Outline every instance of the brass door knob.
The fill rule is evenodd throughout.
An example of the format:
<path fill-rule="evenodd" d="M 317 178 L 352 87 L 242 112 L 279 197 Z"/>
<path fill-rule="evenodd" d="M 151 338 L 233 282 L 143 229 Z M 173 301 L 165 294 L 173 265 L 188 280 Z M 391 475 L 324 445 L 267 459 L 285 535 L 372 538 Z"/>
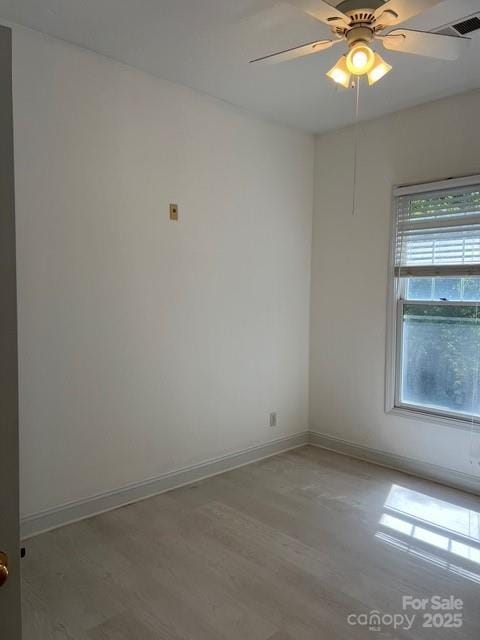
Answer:
<path fill-rule="evenodd" d="M 0 551 L 0 587 L 4 585 L 7 580 L 9 575 L 8 566 L 8 556 L 4 553 Z"/>

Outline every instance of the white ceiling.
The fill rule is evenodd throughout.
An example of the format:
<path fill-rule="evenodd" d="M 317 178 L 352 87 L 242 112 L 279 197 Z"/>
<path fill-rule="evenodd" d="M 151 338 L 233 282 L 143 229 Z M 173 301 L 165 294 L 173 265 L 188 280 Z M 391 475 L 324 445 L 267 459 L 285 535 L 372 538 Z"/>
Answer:
<path fill-rule="evenodd" d="M 330 35 L 328 28 L 305 14 L 287 2 L 267 0 L 0 0 L 0 21 L 24 25 L 106 55 L 171 81 L 189 86 L 284 123 L 310 131 L 319 132 L 349 124 L 354 120 L 353 91 L 339 90 L 324 75 L 340 55 L 338 47 L 318 55 L 278 65 L 248 65 L 248 59 Z M 361 101 L 361 118 L 366 119 L 445 96 L 480 87 L 480 31 L 471 42 L 469 54 L 458 62 L 445 62 L 390 52 L 385 55 L 394 65 L 394 72 L 371 89 L 364 88 Z M 480 0 L 445 0 L 408 24 L 416 28 L 432 29 L 480 10 Z"/>

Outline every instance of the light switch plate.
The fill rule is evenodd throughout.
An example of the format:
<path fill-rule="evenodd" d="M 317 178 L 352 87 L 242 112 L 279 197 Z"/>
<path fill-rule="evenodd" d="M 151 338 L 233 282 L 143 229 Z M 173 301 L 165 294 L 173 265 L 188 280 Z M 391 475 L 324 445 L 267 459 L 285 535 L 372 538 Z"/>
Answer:
<path fill-rule="evenodd" d="M 178 221 L 178 205 L 176 204 L 170 204 L 170 220 L 173 221 Z"/>

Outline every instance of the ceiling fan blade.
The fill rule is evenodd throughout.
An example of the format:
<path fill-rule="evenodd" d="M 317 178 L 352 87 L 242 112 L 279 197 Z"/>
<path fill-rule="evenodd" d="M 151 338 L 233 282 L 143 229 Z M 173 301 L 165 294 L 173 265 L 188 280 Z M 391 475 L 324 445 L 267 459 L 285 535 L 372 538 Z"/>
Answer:
<path fill-rule="evenodd" d="M 410 53 L 423 56 L 447 60 L 455 60 L 459 58 L 466 49 L 470 42 L 469 38 L 450 36 L 427 32 L 403 29 L 396 29 L 380 39 L 386 49 L 399 52 Z"/>
<path fill-rule="evenodd" d="M 444 0 L 389 0 L 375 11 L 375 17 L 379 23 L 388 26 L 401 23 L 419 14 L 436 5 L 440 4 Z M 394 13 L 398 16 L 395 20 L 387 23 L 382 22 L 380 18 L 386 11 L 390 11 Z"/>
<path fill-rule="evenodd" d="M 316 41 L 278 52 L 252 60 L 250 63 L 268 63 L 273 64 L 291 60 L 320 52 L 327 49 L 342 41 L 340 40 L 326 40 Z"/>
<path fill-rule="evenodd" d="M 392 10 L 387 9 L 382 12 L 375 20 L 374 25 L 377 29 L 382 29 L 388 26 L 396 25 L 399 21 L 399 17 L 397 13 Z"/>
<path fill-rule="evenodd" d="M 345 14 L 323 0 L 289 0 L 292 4 L 314 18 L 331 26 L 338 24 L 346 26 L 350 25 L 351 20 L 350 17 Z"/>

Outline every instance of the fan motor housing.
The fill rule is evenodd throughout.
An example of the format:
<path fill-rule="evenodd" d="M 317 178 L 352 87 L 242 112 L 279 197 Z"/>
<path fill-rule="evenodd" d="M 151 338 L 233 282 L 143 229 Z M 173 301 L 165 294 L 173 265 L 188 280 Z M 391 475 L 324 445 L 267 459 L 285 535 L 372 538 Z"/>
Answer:
<path fill-rule="evenodd" d="M 350 48 L 356 44 L 360 42 L 367 44 L 373 41 L 374 37 L 374 31 L 370 28 L 366 26 L 360 26 L 351 28 L 345 35 L 348 44 Z"/>
<path fill-rule="evenodd" d="M 376 20 L 375 11 L 379 8 L 385 5 L 384 0 L 345 0 L 337 6 L 337 9 L 343 12 L 351 21 L 348 27 L 345 22 L 332 22 L 332 31 L 338 37 L 346 37 L 350 46 L 356 42 L 362 40 L 367 43 L 372 41 L 374 36 L 375 30 L 373 26 Z M 363 36 L 350 33 L 361 28 L 365 29 Z"/>
<path fill-rule="evenodd" d="M 386 0 L 344 0 L 335 7 L 340 11 L 349 15 L 352 13 L 372 13 L 385 4 L 386 4 Z"/>

